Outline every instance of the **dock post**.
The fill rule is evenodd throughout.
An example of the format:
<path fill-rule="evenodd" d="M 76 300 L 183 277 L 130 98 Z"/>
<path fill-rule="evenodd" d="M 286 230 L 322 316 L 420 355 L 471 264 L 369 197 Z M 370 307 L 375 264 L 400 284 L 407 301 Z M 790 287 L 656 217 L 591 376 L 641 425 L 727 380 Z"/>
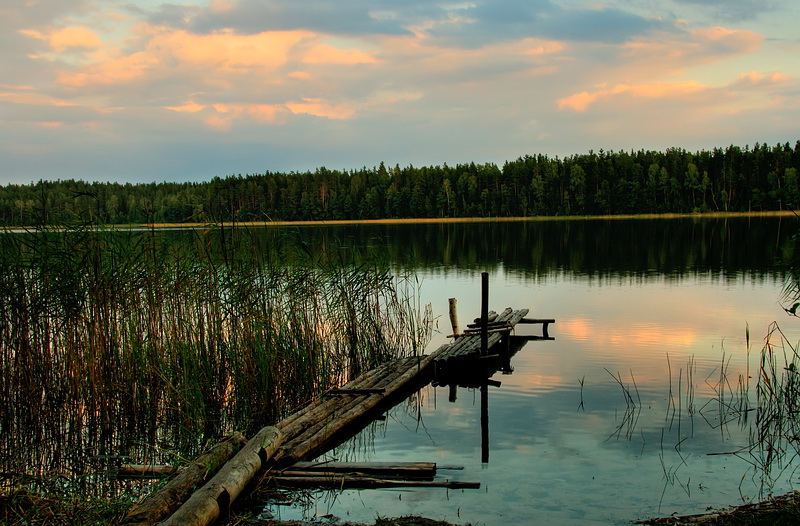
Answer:
<path fill-rule="evenodd" d="M 489 445 L 488 400 L 488 382 L 485 382 L 480 386 L 481 398 L 481 462 L 485 464 L 489 462 Z"/>
<path fill-rule="evenodd" d="M 449 298 L 449 316 L 451 323 L 453 337 L 457 338 L 459 336 L 458 319 L 456 305 L 456 298 Z"/>
<path fill-rule="evenodd" d="M 485 357 L 488 353 L 488 281 L 489 276 L 488 272 L 482 272 L 482 290 L 481 313 L 481 342 L 480 355 Z"/>

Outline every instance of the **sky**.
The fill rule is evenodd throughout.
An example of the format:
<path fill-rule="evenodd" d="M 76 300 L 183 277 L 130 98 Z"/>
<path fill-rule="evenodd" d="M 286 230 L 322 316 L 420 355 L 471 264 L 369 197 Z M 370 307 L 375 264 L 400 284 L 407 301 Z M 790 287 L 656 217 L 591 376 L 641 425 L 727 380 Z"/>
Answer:
<path fill-rule="evenodd" d="M 800 4 L 795 0 L 610 0 L 606 2 L 538 0 L 439 1 L 435 0 L 186 0 L 178 4 L 154 0 L 12 0 L 0 6 L 0 185 L 71 179 L 127 182 L 206 181 L 218 176 L 331 169 L 350 170 L 379 165 L 422 166 L 477 162 L 501 163 L 526 155 L 566 156 L 597 151 L 665 150 L 676 146 L 693 152 L 717 147 L 796 142 L 800 136 Z"/>

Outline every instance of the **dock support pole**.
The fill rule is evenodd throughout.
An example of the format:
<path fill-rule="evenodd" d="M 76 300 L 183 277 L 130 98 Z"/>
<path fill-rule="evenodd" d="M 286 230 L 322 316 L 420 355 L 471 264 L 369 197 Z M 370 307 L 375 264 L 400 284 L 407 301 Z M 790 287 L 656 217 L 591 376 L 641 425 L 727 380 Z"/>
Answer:
<path fill-rule="evenodd" d="M 452 333 L 455 338 L 459 337 L 458 318 L 456 306 L 456 298 L 449 298 L 449 316 L 451 323 Z"/>
<path fill-rule="evenodd" d="M 481 311 L 481 342 L 480 355 L 485 357 L 488 353 L 488 288 L 489 276 L 488 272 L 483 272 L 481 276 L 482 278 L 482 288 Z"/>
<path fill-rule="evenodd" d="M 480 387 L 481 397 L 481 462 L 485 464 L 489 462 L 489 445 L 488 402 L 488 382 L 484 382 Z"/>

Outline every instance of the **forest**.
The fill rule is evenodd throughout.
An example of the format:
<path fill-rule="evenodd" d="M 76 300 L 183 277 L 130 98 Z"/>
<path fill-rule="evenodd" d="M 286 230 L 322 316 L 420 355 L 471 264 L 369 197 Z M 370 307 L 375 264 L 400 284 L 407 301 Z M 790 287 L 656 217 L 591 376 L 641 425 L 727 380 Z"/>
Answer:
<path fill-rule="evenodd" d="M 321 167 L 313 171 L 235 175 L 204 182 L 168 182 L 140 184 L 67 180 L 40 181 L 29 184 L 0 186 L 0 226 L 62 225 L 85 221 L 105 224 L 182 223 L 213 223 L 223 221 L 271 221 L 544 216 L 770 211 L 800 208 L 800 139 L 794 144 L 735 146 L 691 153 L 678 147 L 662 151 L 592 151 L 561 158 L 541 154 L 524 156 L 499 166 L 492 163 L 416 167 L 384 166 L 347 170 L 333 170 Z"/>

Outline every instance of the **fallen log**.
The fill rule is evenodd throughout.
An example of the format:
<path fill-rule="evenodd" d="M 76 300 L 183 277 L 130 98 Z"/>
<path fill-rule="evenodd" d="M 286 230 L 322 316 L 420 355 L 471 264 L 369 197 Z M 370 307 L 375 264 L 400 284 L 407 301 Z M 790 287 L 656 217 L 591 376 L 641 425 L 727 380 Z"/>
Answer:
<path fill-rule="evenodd" d="M 394 480 L 364 477 L 345 476 L 327 477 L 287 477 L 278 476 L 270 478 L 278 487 L 307 488 L 361 489 L 393 488 L 406 487 L 415 487 L 461 489 L 480 489 L 480 482 L 452 481 Z"/>
<path fill-rule="evenodd" d="M 151 494 L 131 509 L 121 524 L 140 526 L 151 526 L 173 513 L 191 494 L 198 487 L 211 475 L 217 471 L 230 457 L 240 449 L 245 442 L 244 438 L 240 433 L 236 433 L 229 438 L 217 444 L 210 450 L 179 470 L 175 477 L 159 490 Z"/>
<path fill-rule="evenodd" d="M 333 473 L 363 473 L 375 476 L 388 476 L 412 478 L 427 478 L 435 476 L 437 469 L 436 463 L 432 462 L 299 462 L 280 472 L 280 476 L 295 476 L 291 473 L 316 473 L 320 472 Z"/>
<path fill-rule="evenodd" d="M 125 464 L 116 469 L 116 477 L 120 479 L 155 479 L 167 477 L 171 475 L 177 471 L 177 467 L 172 465 L 129 464 Z"/>
<path fill-rule="evenodd" d="M 230 506 L 264 466 L 284 439 L 282 433 L 276 427 L 265 427 L 250 440 L 231 460 L 226 463 L 212 479 L 201 488 L 194 492 L 186 502 L 162 524 L 166 526 L 188 525 L 203 526 L 210 524 L 217 520 L 223 512 L 227 512 Z"/>
<path fill-rule="evenodd" d="M 340 388 L 338 389 L 332 389 L 326 392 L 324 396 L 351 395 L 378 394 L 383 394 L 386 390 L 382 388 L 365 388 L 361 389 L 355 388 Z"/>

